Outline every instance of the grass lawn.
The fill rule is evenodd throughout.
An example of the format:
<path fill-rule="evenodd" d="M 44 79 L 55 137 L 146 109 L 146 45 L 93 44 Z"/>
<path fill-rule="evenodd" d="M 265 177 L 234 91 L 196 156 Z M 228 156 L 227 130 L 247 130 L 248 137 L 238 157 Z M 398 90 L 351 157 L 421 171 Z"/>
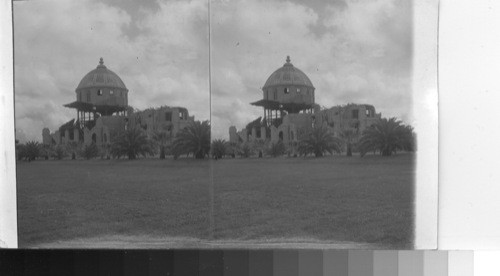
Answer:
<path fill-rule="evenodd" d="M 18 163 L 18 223 L 20 247 L 28 247 L 46 243 L 106 236 L 144 236 L 167 239 L 192 238 L 214 241 L 234 240 L 241 241 L 321 242 L 329 243 L 344 242 L 371 243 L 390 248 L 411 248 L 413 235 L 414 155 L 405 154 L 391 157 L 370 156 L 349 158 L 341 156 L 304 159 L 300 158 L 197 160 L 91 160 L 39 161 L 28 163 Z"/>

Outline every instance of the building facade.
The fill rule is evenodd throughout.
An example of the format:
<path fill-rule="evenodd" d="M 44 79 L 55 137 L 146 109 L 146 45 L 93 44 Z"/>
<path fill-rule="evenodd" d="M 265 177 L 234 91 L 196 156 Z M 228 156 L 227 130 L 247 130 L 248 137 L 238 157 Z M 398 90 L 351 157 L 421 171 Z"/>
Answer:
<path fill-rule="evenodd" d="M 250 123 L 239 132 L 235 126 L 231 126 L 229 130 L 229 140 L 233 143 L 240 143 L 251 142 L 259 139 L 273 143 L 282 142 L 289 151 L 294 152 L 299 142 L 311 131 L 313 127 L 320 126 L 326 127 L 334 136 L 340 137 L 345 130 L 350 130 L 355 134 L 360 134 L 367 128 L 380 120 L 382 114 L 376 113 L 375 106 L 364 104 L 351 104 L 335 106 L 327 109 L 321 109 L 319 105 L 315 103 L 315 88 L 307 75 L 293 65 L 288 55 L 285 64 L 270 75 L 262 89 L 263 99 L 250 104 L 262 107 L 264 112 L 263 116 Z"/>
<path fill-rule="evenodd" d="M 98 66 L 83 77 L 76 89 L 76 101 L 63 106 L 77 110 L 77 117 L 64 124 L 52 133 L 47 127 L 42 130 L 43 143 L 47 145 L 58 145 L 73 142 L 89 145 L 93 143 L 102 148 L 107 148 L 115 136 L 129 128 L 140 127 L 151 137 L 155 131 L 165 132 L 173 137 L 183 128 L 194 121 L 194 116 L 189 116 L 188 109 L 181 107 L 162 106 L 158 108 L 151 108 L 141 111 L 132 109 L 128 104 L 128 95 L 129 91 L 119 76 L 107 68 L 101 58 Z"/>

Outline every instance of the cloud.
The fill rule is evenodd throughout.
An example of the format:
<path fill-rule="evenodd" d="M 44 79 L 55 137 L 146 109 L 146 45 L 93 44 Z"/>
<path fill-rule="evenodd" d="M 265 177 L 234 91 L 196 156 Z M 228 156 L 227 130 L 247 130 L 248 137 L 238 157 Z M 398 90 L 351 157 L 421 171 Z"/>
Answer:
<path fill-rule="evenodd" d="M 411 119 L 411 92 L 412 18 L 411 1 L 387 0 L 286 1 L 280 0 L 212 0 L 211 5 L 211 51 L 212 95 L 209 94 L 208 6 L 206 0 L 176 1 L 150 1 L 146 2 L 81 0 L 77 1 L 26 1 L 14 3 L 16 127 L 24 133 L 27 139 L 40 140 L 43 126 L 53 130 L 76 116 L 75 111 L 61 106 L 75 100 L 74 90 L 83 76 L 97 65 L 99 57 L 103 57 L 106 65 L 120 76 L 130 90 L 129 103 L 139 109 L 163 105 L 184 106 L 198 119 L 212 119 L 213 138 L 227 138 L 229 126 L 243 127 L 252 120 L 263 115 L 262 109 L 249 104 L 262 98 L 261 88 L 270 74 L 284 64 L 286 55 L 290 55 L 293 64 L 307 74 L 316 88 L 316 102 L 325 107 L 352 102 L 373 104 L 383 115 Z"/>
<path fill-rule="evenodd" d="M 290 55 L 293 64 L 309 76 L 316 88 L 316 102 L 325 107 L 352 102 L 373 104 L 385 116 L 411 117 L 411 101 L 410 79 L 411 59 L 411 1 L 383 0 L 359 1 L 303 1 L 255 1 L 237 0 L 235 1 L 215 1 L 212 5 L 212 66 L 213 70 L 212 109 L 216 111 L 212 113 L 213 136 L 227 138 L 229 125 L 234 125 L 240 128 L 263 113 L 262 109 L 248 104 L 262 98 L 261 88 L 270 74 L 284 64 L 286 55 Z"/>
<path fill-rule="evenodd" d="M 133 106 L 141 109 L 163 105 L 184 106 L 199 119 L 209 119 L 208 60 L 207 2 L 203 0 L 183 1 L 149 2 L 138 6 L 130 1 L 107 1 L 82 0 L 80 1 L 43 1 L 15 2 L 14 8 L 16 128 L 22 130 L 28 140 L 41 140 L 42 127 L 48 127 L 53 131 L 63 123 L 75 117 L 76 111 L 61 106 L 75 100 L 75 89 L 83 76 L 97 66 L 99 58 L 103 57 L 106 66 L 120 76 L 129 90 L 129 103 Z"/>

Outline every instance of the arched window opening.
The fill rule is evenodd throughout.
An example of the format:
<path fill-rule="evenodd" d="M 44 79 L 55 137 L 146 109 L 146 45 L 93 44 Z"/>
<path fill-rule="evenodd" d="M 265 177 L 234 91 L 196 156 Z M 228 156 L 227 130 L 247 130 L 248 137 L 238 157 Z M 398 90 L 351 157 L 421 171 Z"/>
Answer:
<path fill-rule="evenodd" d="M 359 110 L 355 109 L 356 110 L 352 110 L 352 118 L 354 119 L 358 119 L 359 117 Z"/>
<path fill-rule="evenodd" d="M 282 141 L 283 141 L 283 131 L 280 131 L 279 134 L 279 140 Z"/>
<path fill-rule="evenodd" d="M 97 137 L 95 133 L 93 134 L 92 135 L 92 143 L 96 143 L 97 139 Z"/>
<path fill-rule="evenodd" d="M 284 93 L 287 94 L 291 91 L 290 90 L 287 86 L 285 89 L 284 87 Z"/>
<path fill-rule="evenodd" d="M 165 120 L 169 122 L 173 121 L 172 120 L 172 112 L 166 112 L 165 115 Z"/>

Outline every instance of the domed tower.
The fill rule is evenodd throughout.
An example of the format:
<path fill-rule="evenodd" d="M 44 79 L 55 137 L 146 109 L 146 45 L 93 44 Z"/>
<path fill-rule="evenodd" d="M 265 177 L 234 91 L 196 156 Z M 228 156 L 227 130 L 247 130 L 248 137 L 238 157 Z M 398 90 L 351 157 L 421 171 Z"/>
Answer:
<path fill-rule="evenodd" d="M 104 65 L 103 58 L 100 58 L 99 65 L 93 70 L 88 73 L 83 77 L 75 91 L 76 93 L 76 101 L 63 106 L 77 109 L 77 121 L 81 127 L 92 125 L 99 116 L 107 116 L 118 115 L 125 116 L 128 104 L 128 90 L 123 82 L 117 74 L 110 70 Z"/>
<path fill-rule="evenodd" d="M 315 89 L 312 83 L 306 74 L 292 64 L 289 56 L 287 56 L 286 63 L 280 68 L 275 71 L 271 74 L 262 88 L 263 94 L 263 99 L 250 104 L 257 106 L 262 106 L 264 109 L 264 120 L 269 127 L 272 124 L 279 125 L 284 115 L 291 113 L 312 113 L 315 101 Z"/>

